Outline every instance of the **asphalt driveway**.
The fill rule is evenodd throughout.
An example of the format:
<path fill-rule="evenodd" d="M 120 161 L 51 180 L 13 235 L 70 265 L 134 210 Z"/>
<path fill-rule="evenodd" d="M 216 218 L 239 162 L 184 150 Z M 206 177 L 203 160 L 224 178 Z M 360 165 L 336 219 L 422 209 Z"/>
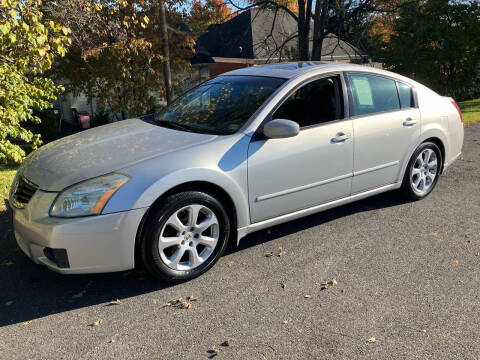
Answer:
<path fill-rule="evenodd" d="M 140 273 L 135 272 L 82 276 L 61 276 L 35 265 L 17 249 L 7 216 L 0 216 L 0 358 L 11 359 L 200 359 L 214 356 L 218 359 L 333 359 L 480 359 L 480 124 L 467 127 L 463 156 L 442 176 L 436 189 L 427 199 L 419 202 L 405 202 L 395 193 L 388 193 L 256 233 L 243 240 L 241 248 L 228 252 L 212 270 L 191 282 L 172 286 L 159 283 Z M 197 297 L 188 309 L 164 305 L 172 299 Z M 338 284 L 323 290 L 322 283 L 334 279 Z M 116 298 L 122 302 L 118 305 L 107 305 Z M 229 338 L 229 346 L 221 346 Z M 214 347 L 219 353 L 209 352 Z"/>

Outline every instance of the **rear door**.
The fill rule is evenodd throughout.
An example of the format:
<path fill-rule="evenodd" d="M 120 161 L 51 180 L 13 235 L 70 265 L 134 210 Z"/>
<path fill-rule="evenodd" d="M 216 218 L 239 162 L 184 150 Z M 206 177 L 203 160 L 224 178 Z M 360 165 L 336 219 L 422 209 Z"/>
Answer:
<path fill-rule="evenodd" d="M 352 115 L 355 138 L 354 163 L 352 186 L 352 194 L 394 183 L 400 178 L 401 165 L 409 154 L 409 150 L 420 136 L 420 113 L 415 98 L 413 89 L 409 85 L 391 78 L 367 73 L 347 73 L 349 88 L 350 111 Z"/>

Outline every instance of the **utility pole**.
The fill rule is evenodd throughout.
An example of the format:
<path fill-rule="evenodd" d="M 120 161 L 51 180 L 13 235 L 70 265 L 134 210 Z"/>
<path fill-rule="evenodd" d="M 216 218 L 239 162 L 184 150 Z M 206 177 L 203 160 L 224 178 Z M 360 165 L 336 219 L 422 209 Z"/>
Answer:
<path fill-rule="evenodd" d="M 168 34 L 168 27 L 166 17 L 165 6 L 163 0 L 158 0 L 157 5 L 155 11 L 156 18 L 159 19 L 163 41 L 163 47 L 165 59 L 166 59 L 163 65 L 164 78 L 164 82 L 166 90 L 166 96 L 167 104 L 171 103 L 173 99 L 173 94 L 171 74 L 170 61 L 169 47 Z"/>

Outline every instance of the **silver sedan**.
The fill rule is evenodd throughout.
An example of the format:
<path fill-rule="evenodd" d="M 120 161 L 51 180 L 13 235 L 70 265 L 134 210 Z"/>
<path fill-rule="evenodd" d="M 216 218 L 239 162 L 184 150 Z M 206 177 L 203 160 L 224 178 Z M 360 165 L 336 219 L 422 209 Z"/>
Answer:
<path fill-rule="evenodd" d="M 10 200 L 13 210 L 14 233 L 20 248 L 35 262 L 61 273 L 89 273 L 118 271 L 132 269 L 141 261 L 154 276 L 167 281 L 180 281 L 198 276 L 213 266 L 230 242 L 237 244 L 248 233 L 397 188 L 409 199 L 420 200 L 432 192 L 441 174 L 461 153 L 464 133 L 461 114 L 453 99 L 441 96 L 413 80 L 385 71 L 351 64 L 315 63 L 308 62 L 268 65 L 237 70 L 214 78 L 189 91 L 150 120 L 132 119 L 89 130 L 51 143 L 30 154 L 17 173 L 11 188 Z"/>

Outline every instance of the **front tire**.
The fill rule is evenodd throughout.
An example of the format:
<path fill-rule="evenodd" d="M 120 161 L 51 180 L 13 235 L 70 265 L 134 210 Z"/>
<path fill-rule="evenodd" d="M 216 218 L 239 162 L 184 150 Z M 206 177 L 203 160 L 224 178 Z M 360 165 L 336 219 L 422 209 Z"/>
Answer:
<path fill-rule="evenodd" d="M 215 198 L 207 193 L 196 191 L 189 191 L 170 195 L 158 208 L 153 210 L 146 221 L 144 234 L 140 248 L 142 260 L 148 272 L 157 278 L 164 281 L 183 281 L 193 279 L 211 268 L 224 252 L 228 242 L 230 231 L 230 222 L 226 211 L 222 204 Z"/>
<path fill-rule="evenodd" d="M 402 191 L 405 196 L 412 200 L 419 200 L 424 198 L 432 192 L 438 181 L 443 161 L 441 152 L 438 146 L 432 142 L 425 142 L 419 146 L 413 154 L 406 169 L 402 185 Z"/>

